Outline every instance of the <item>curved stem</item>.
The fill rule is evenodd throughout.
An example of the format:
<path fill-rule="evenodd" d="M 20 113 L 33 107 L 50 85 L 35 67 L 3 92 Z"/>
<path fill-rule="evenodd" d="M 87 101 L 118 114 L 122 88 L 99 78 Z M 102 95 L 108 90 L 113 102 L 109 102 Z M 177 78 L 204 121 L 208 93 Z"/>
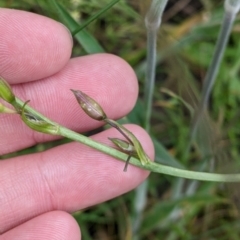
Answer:
<path fill-rule="evenodd" d="M 202 93 L 201 100 L 193 120 L 193 122 L 190 139 L 190 145 L 194 139 L 200 122 L 204 113 L 204 112 L 207 108 L 211 91 L 215 82 L 217 74 L 219 71 L 220 64 L 222 60 L 226 47 L 232 27 L 234 21 L 236 17 L 236 14 L 232 14 L 231 12 L 227 11 L 225 11 L 224 17 L 220 33 L 219 34 L 214 53 L 213 58 L 205 78 L 204 80 Z"/>
<path fill-rule="evenodd" d="M 144 124 L 145 124 L 144 128 L 149 132 L 150 128 L 150 120 L 152 112 L 152 108 L 153 94 L 155 81 L 156 61 L 156 47 L 157 35 L 157 31 L 151 29 L 147 31 L 147 65 L 145 87 L 144 100 L 146 112 L 145 116 L 145 120 Z"/>
<path fill-rule="evenodd" d="M 202 172 L 198 172 L 185 170 L 163 165 L 158 163 L 151 162 L 143 166 L 139 160 L 135 157 L 131 157 L 131 164 L 146 170 L 153 172 L 165 174 L 177 177 L 181 177 L 184 178 L 204 181 L 225 182 L 240 182 L 240 174 L 218 174 Z M 59 130 L 58 133 L 61 136 L 77 141 L 95 149 L 96 149 L 113 157 L 126 162 L 129 155 L 126 154 L 108 146 L 93 140 L 90 138 L 75 132 L 60 125 L 55 123 L 27 105 L 26 110 L 35 115 L 52 124 L 57 125 Z M 20 99 L 16 99 L 17 104 L 22 108 L 24 104 Z"/>
<path fill-rule="evenodd" d="M 167 166 L 157 163 L 152 162 L 143 166 L 137 158 L 131 157 L 131 164 L 132 164 L 143 169 L 148 170 L 152 172 L 161 173 L 173 176 L 204 181 L 227 182 L 240 182 L 240 174 L 217 174 L 202 172 L 198 172 L 180 169 Z M 94 148 L 100 151 L 116 158 L 123 161 L 127 161 L 128 155 L 110 147 L 102 144 L 91 139 L 66 128 L 60 126 L 60 135 L 82 143 L 89 146 Z"/>

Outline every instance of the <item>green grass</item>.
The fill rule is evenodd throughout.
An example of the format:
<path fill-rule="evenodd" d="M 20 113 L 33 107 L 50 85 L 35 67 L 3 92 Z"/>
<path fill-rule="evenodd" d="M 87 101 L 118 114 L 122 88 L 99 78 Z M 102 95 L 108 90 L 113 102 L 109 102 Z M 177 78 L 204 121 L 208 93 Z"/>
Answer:
<path fill-rule="evenodd" d="M 202 124 L 198 142 L 189 154 L 186 154 L 191 121 L 191 113 L 184 102 L 195 108 L 201 92 L 202 83 L 211 59 L 223 16 L 223 8 L 221 2 L 209 1 L 191 1 L 188 6 L 171 16 L 175 1 L 171 1 L 164 15 L 164 19 L 159 34 L 155 89 L 150 133 L 155 144 L 156 150 L 156 160 L 172 166 L 198 171 L 210 169 L 210 157 L 203 157 L 210 153 L 215 155 L 216 165 L 213 171 L 222 171 L 227 167 L 231 173 L 231 165 L 233 161 L 239 161 L 239 110 L 240 94 L 239 72 L 240 64 L 239 17 L 236 21 L 224 57 L 210 101 L 209 118 Z M 186 180 L 158 174 L 151 174 L 148 185 L 147 204 L 138 234 L 139 239 L 167 239 L 171 240 L 214 239 L 239 239 L 240 231 L 237 207 L 232 203 L 229 188 L 219 184 Z M 77 56 L 103 51 L 113 53 L 123 58 L 130 63 L 135 70 L 139 80 L 140 92 L 137 104 L 126 120 L 143 126 L 145 118 L 143 108 L 144 78 L 146 62 L 146 32 L 143 20 L 146 6 L 148 1 L 125 1 L 121 0 L 75 36 L 73 56 Z M 134 202 L 135 192 L 133 191 L 115 199 L 74 214 L 81 227 L 83 239 L 133 239 L 131 224 L 134 212 Z M 65 23 L 73 33 L 79 26 L 79 19 L 81 19 L 81 25 L 110 2 L 106 0 L 97 1 L 91 0 L 57 1 L 51 5 L 50 1 L 32 0 L 13 1 L 0 1 L 0 6 L 20 9 L 41 14 Z M 24 151 L 19 154 L 42 150 L 55 146 L 55 143 L 47 143 Z M 160 91 L 163 87 L 176 94 L 178 98 Z M 236 183 L 233 187 L 239 187 Z"/>

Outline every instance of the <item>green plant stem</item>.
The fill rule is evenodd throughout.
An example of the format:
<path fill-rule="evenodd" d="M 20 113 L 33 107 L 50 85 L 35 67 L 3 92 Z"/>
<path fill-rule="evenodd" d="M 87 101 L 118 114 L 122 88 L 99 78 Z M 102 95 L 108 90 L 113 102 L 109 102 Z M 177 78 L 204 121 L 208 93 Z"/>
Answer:
<path fill-rule="evenodd" d="M 152 106 L 154 89 L 156 74 L 156 69 L 157 47 L 157 35 L 162 19 L 162 15 L 168 1 L 169 0 L 152 0 L 150 7 L 145 17 L 145 23 L 147 31 L 147 61 L 145 81 L 144 94 L 145 113 L 144 126 L 147 132 L 150 132 L 150 126 L 152 111 Z M 138 240 L 138 233 L 141 226 L 141 221 L 146 202 L 148 186 L 148 180 L 145 180 L 145 183 L 143 183 L 136 189 L 135 204 L 135 211 L 133 221 L 133 228 L 135 235 L 134 240 Z"/>
<path fill-rule="evenodd" d="M 184 178 L 204 181 L 223 182 L 240 182 L 240 174 L 220 174 L 201 172 L 190 171 L 171 167 L 156 163 L 152 162 L 143 166 L 137 158 L 131 156 L 131 164 L 143 169 L 153 172 L 165 174 L 177 177 L 181 177 Z M 128 155 L 115 149 L 103 144 L 93 140 L 90 138 L 82 135 L 64 127 L 52 121 L 41 114 L 27 105 L 25 109 L 29 112 L 46 121 L 47 122 L 57 125 L 59 129 L 59 135 L 84 144 L 95 149 L 107 154 L 122 161 L 126 162 L 128 158 Z M 18 107 L 23 108 L 24 103 L 16 97 L 16 100 Z"/>

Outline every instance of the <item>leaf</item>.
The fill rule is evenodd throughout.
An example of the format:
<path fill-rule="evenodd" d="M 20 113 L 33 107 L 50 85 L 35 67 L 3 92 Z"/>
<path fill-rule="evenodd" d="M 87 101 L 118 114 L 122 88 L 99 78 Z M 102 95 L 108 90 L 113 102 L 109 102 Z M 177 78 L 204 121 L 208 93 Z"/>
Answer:
<path fill-rule="evenodd" d="M 156 157 L 155 156 L 155 161 L 162 164 L 177 168 L 184 169 L 186 168 L 177 160 L 172 156 L 171 156 L 167 150 L 155 137 L 151 136 L 152 140 L 154 144 L 155 149 L 155 153 Z"/>
<path fill-rule="evenodd" d="M 76 39 L 88 54 L 98 53 L 103 52 L 105 52 L 101 45 L 98 42 L 87 30 L 83 29 L 74 36 Z M 59 17 L 64 24 L 68 27 L 71 32 L 74 32 L 77 28 L 81 27 L 80 26 L 74 19 L 66 10 L 63 6 L 60 5 L 57 1 L 53 0 L 51 3 L 57 11 Z"/>
<path fill-rule="evenodd" d="M 73 37 L 75 35 L 83 29 L 93 21 L 95 20 L 109 9 L 118 2 L 120 1 L 118 0 L 114 0 L 108 4 L 99 11 L 93 15 L 78 28 L 74 31 L 73 31 L 72 35 L 73 33 Z"/>

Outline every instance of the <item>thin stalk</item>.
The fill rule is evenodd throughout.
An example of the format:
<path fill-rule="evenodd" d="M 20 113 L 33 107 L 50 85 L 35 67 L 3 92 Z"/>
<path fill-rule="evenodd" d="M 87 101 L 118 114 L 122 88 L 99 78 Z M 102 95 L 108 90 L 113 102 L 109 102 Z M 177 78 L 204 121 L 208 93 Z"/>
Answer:
<path fill-rule="evenodd" d="M 150 130 L 150 123 L 152 112 L 152 107 L 154 87 L 155 83 L 156 71 L 156 66 L 157 44 L 157 36 L 158 30 L 160 26 L 162 18 L 162 15 L 168 0 L 153 0 L 147 13 L 145 19 L 145 23 L 147 30 L 147 63 L 146 70 L 144 94 L 145 111 L 145 116 L 144 127 L 148 133 Z M 135 211 L 133 221 L 133 226 L 135 234 L 134 240 L 138 240 L 138 235 L 137 233 L 141 226 L 142 214 L 144 210 L 147 196 L 148 184 L 147 180 L 143 183 L 136 189 L 135 204 Z M 139 195 L 141 198 L 140 200 Z"/>
<path fill-rule="evenodd" d="M 131 164 L 140 168 L 153 172 L 160 173 L 177 177 L 182 177 L 182 178 L 198 180 L 202 181 L 225 182 L 240 182 L 240 174 L 220 174 L 201 172 L 190 171 L 171 167 L 167 166 L 157 163 L 151 162 L 142 166 L 141 162 L 136 158 L 131 156 Z M 100 151 L 120 160 L 126 162 L 129 155 L 103 144 L 93 140 L 90 138 L 75 132 L 60 125 L 52 121 L 38 112 L 26 104 L 25 110 L 41 118 L 47 122 L 54 124 L 59 127 L 59 135 L 81 143 Z M 17 106 L 21 108 L 25 105 L 20 99 L 16 98 Z"/>
<path fill-rule="evenodd" d="M 144 101 L 146 108 L 145 118 L 145 122 L 144 126 L 147 131 L 149 132 L 150 126 L 150 120 L 152 112 L 153 90 L 154 90 L 156 70 L 156 54 L 157 50 L 156 46 L 157 40 L 157 33 L 161 23 L 162 17 L 162 15 L 168 0 L 153 0 L 148 12 L 147 13 L 145 19 L 145 23 L 147 30 L 147 60 L 146 73 L 145 84 Z"/>
<path fill-rule="evenodd" d="M 143 212 L 145 208 L 147 201 L 148 183 L 148 182 L 146 179 L 145 181 L 141 183 L 138 187 L 136 191 L 134 202 L 134 213 L 132 217 L 132 224 L 133 240 L 137 240 L 139 237 L 138 233 L 142 223 L 143 216 Z"/>
<path fill-rule="evenodd" d="M 145 123 L 144 127 L 149 133 L 150 127 L 150 122 L 152 111 L 152 106 L 154 87 L 155 83 L 156 67 L 156 47 L 157 35 L 157 31 L 153 30 L 147 30 L 147 56 L 146 77 L 145 86 L 144 101 L 146 106 L 145 109 L 146 110 L 145 115 Z"/>
<path fill-rule="evenodd" d="M 157 41 L 157 29 L 147 29 L 147 59 L 146 76 L 144 92 L 145 115 L 144 127 L 148 133 L 150 130 L 150 123 L 152 112 L 152 107 L 154 87 L 155 83 L 156 69 L 156 53 L 157 49 L 156 45 Z M 148 187 L 148 180 L 146 179 L 143 183 L 136 188 L 136 193 L 134 201 L 134 206 L 135 206 L 133 218 L 132 223 L 133 221 L 134 240 L 138 240 L 138 232 L 141 227 L 142 219 L 142 215 L 146 205 L 147 200 L 146 202 Z"/>
<path fill-rule="evenodd" d="M 238 0 L 232 0 L 228 1 L 229 0 L 225 1 L 225 10 L 224 17 L 221 29 L 219 34 L 214 53 L 213 58 L 205 78 L 204 80 L 202 94 L 199 106 L 194 117 L 193 122 L 190 138 L 190 144 L 191 144 L 195 137 L 199 124 L 199 123 L 203 117 L 205 110 L 207 110 L 210 94 L 211 92 L 216 79 L 216 77 L 219 71 L 220 64 L 222 60 L 230 34 L 234 20 L 239 9 L 239 5 L 240 1 Z"/>

